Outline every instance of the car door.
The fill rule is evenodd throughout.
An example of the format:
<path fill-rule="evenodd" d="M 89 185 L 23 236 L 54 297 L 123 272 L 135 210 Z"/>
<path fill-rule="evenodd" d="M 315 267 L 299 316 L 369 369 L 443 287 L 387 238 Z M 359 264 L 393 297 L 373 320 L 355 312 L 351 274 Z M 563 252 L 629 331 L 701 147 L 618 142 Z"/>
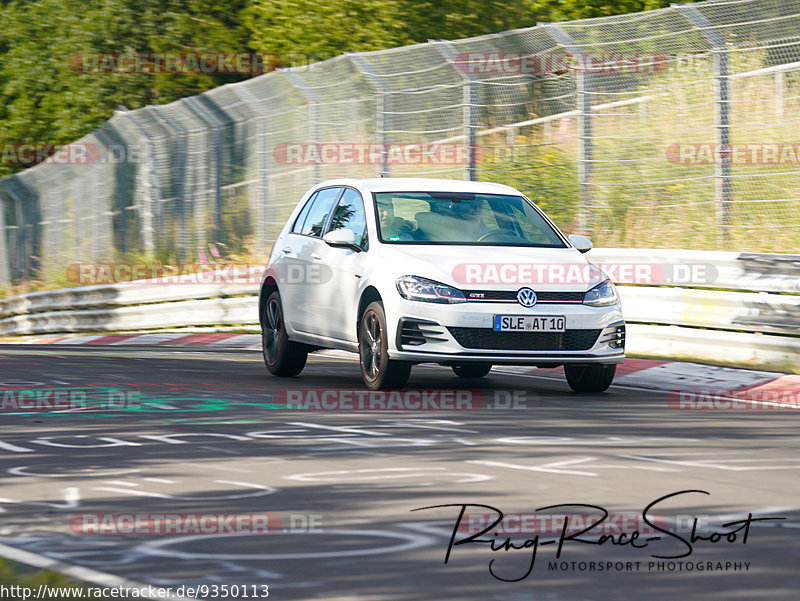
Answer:
<path fill-rule="evenodd" d="M 303 271 L 298 258 L 299 251 L 305 243 L 305 238 L 301 233 L 309 212 L 317 197 L 318 192 L 314 192 L 307 200 L 297 217 L 290 231 L 281 242 L 280 254 L 274 259 L 273 267 L 276 269 L 279 289 L 281 296 L 284 312 L 284 319 L 291 330 L 297 330 L 301 321 L 300 316 L 301 298 L 305 293 L 297 276 Z"/>
<path fill-rule="evenodd" d="M 281 274 L 287 281 L 288 286 L 293 290 L 290 309 L 295 315 L 292 325 L 296 331 L 319 335 L 324 324 L 318 313 L 318 299 L 323 287 L 327 285 L 331 277 L 331 270 L 325 263 L 324 259 L 328 245 L 322 241 L 322 236 L 327 226 L 331 212 L 343 190 L 340 186 L 318 190 L 298 232 L 294 232 L 289 236 L 293 239 L 291 247 L 293 269 L 286 273 Z"/>
<path fill-rule="evenodd" d="M 340 340 L 356 342 L 356 315 L 360 291 L 360 283 L 367 260 L 368 236 L 364 203 L 360 193 L 352 188 L 346 188 L 333 212 L 325 233 L 339 229 L 351 230 L 361 251 L 349 248 L 327 246 L 323 251 L 323 262 L 332 272 L 330 282 L 319 287 L 313 302 L 314 312 L 319 316 L 321 333 L 326 336 Z"/>

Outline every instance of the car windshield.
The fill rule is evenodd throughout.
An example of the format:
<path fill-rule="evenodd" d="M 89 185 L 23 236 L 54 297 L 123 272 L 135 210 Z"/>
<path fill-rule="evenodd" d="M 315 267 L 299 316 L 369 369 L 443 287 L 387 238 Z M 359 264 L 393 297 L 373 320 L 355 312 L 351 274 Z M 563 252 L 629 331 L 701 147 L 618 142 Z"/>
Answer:
<path fill-rule="evenodd" d="M 472 245 L 501 245 L 510 246 L 567 247 L 562 238 L 540 213 L 523 196 L 467 193 L 411 192 L 375 193 L 376 207 L 380 238 L 384 243 Z"/>

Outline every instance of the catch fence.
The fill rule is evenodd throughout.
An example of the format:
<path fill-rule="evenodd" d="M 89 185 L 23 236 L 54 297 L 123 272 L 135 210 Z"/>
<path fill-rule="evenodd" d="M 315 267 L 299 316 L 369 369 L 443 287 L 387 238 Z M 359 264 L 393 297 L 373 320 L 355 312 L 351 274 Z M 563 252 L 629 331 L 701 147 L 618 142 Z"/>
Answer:
<path fill-rule="evenodd" d="M 47 161 L 0 181 L 0 286 L 38 278 L 58 281 L 70 264 L 134 258 L 167 262 L 262 259 L 291 209 L 308 186 L 332 177 L 417 176 L 497 181 L 517 187 L 549 213 L 564 231 L 589 235 L 597 246 L 795 252 L 800 248 L 800 7 L 798 0 L 713 0 L 639 13 L 550 24 L 457 41 L 436 41 L 383 51 L 349 54 L 306 66 L 275 71 L 168 104 L 115 113 L 108 122 Z"/>

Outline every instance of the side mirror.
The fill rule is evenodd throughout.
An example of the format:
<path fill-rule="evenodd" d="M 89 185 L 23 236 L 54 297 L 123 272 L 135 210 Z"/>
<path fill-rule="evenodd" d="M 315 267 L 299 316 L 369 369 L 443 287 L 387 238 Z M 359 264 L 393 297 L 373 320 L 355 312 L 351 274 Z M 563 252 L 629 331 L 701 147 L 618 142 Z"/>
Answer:
<path fill-rule="evenodd" d="M 587 238 L 583 236 L 573 234 L 568 236 L 569 241 L 580 253 L 585 253 L 592 249 L 593 245 L 591 241 Z"/>
<path fill-rule="evenodd" d="M 351 230 L 342 228 L 328 232 L 322 238 L 324 242 L 333 247 L 348 248 L 357 252 L 364 250 L 356 244 L 355 233 Z"/>

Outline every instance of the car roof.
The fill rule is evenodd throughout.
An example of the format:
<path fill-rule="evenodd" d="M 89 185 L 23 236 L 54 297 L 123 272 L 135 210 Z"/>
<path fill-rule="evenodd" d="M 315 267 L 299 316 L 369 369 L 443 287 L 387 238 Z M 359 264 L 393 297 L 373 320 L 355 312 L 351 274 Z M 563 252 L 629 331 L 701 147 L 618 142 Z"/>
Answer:
<path fill-rule="evenodd" d="M 348 186 L 365 188 L 372 192 L 470 192 L 482 194 L 507 194 L 520 195 L 519 191 L 502 184 L 451 179 L 417 178 L 344 178 L 325 181 L 319 186 Z"/>

